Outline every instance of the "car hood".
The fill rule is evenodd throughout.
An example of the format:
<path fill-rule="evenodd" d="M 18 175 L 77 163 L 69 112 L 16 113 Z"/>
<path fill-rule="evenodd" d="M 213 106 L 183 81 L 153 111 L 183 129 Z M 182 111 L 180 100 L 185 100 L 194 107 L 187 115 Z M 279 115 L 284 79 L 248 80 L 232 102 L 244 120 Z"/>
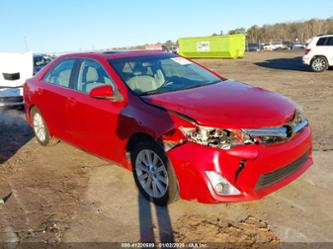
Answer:
<path fill-rule="evenodd" d="M 295 107 L 293 103 L 285 97 L 269 91 L 243 83 L 231 80 L 227 80 L 219 83 L 195 88 L 178 91 L 159 94 L 142 96 L 143 100 L 151 104 L 163 107 L 169 110 L 183 114 L 197 121 L 200 125 L 223 128 L 258 128 L 279 126 L 291 120 L 295 112 Z"/>

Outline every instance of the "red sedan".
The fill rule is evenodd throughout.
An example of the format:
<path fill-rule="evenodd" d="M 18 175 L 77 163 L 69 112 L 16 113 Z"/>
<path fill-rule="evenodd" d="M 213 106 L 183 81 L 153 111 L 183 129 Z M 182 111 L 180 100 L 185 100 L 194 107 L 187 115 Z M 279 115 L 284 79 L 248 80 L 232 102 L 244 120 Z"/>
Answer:
<path fill-rule="evenodd" d="M 62 56 L 52 62 L 24 85 L 24 96 L 27 118 L 34 130 L 38 142 L 43 145 L 51 145 L 63 140 L 91 153 L 116 162 L 132 171 L 138 187 L 147 198 L 159 205 L 165 205 L 180 197 L 185 199 L 208 203 L 229 202 L 258 199 L 284 186 L 298 177 L 312 164 L 312 147 L 311 132 L 307 120 L 298 106 L 287 98 L 271 92 L 236 81 L 228 80 L 188 59 L 170 53 L 137 51 L 132 52 L 81 53 Z"/>

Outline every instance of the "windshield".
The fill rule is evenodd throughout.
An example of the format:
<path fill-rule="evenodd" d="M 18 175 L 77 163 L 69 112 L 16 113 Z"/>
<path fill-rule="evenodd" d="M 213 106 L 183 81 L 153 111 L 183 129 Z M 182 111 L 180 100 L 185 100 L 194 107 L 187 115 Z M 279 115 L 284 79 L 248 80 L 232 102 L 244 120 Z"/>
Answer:
<path fill-rule="evenodd" d="M 144 95 L 155 94 L 173 91 L 177 91 L 197 87 L 215 83 L 222 81 L 223 80 L 201 67 L 182 57 L 171 54 L 157 54 L 159 55 L 154 55 L 122 58 L 109 60 L 110 65 L 115 69 L 122 79 L 132 91 L 139 95 Z"/>

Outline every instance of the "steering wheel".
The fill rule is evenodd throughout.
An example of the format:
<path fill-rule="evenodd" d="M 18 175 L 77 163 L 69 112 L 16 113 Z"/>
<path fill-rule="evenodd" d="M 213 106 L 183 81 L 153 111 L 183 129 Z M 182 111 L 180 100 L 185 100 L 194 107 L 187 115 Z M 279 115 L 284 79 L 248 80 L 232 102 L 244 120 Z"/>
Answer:
<path fill-rule="evenodd" d="M 174 84 L 174 82 L 166 80 L 162 83 L 163 84 L 156 89 L 156 90 L 166 87 L 166 86 Z"/>

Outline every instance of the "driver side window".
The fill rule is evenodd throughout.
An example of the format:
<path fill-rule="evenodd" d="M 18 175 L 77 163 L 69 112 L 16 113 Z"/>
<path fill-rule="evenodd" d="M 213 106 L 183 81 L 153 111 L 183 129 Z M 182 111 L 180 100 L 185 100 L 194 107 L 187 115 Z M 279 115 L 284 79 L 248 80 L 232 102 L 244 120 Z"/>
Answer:
<path fill-rule="evenodd" d="M 101 64 L 94 60 L 86 59 L 82 61 L 79 71 L 77 86 L 77 90 L 86 93 L 88 93 L 93 89 L 99 86 L 106 85 L 104 84 L 112 85 L 114 89 L 114 84 L 111 78 L 108 74 L 104 69 Z"/>

